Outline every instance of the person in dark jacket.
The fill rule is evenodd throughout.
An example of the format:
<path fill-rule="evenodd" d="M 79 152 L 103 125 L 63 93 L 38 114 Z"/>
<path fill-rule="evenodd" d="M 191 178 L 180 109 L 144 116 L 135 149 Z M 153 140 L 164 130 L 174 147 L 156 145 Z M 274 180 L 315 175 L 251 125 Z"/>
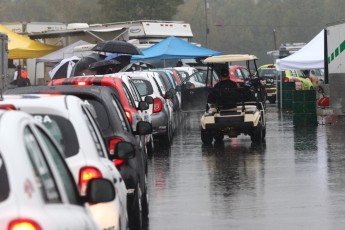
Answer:
<path fill-rule="evenodd" d="M 21 65 L 17 65 L 17 69 L 15 73 L 14 72 L 14 77 L 12 82 L 10 83 L 16 85 L 19 87 L 21 87 L 30 86 L 31 84 L 30 80 L 26 71 L 25 68 L 22 69 Z"/>
<path fill-rule="evenodd" d="M 237 102 L 241 102 L 241 97 L 236 83 L 234 81 L 230 80 L 229 72 L 228 68 L 222 68 L 220 74 L 220 81 L 216 84 L 215 85 L 212 92 L 208 95 L 208 100 L 207 102 L 211 104 L 216 104 L 223 107 L 230 108 L 235 107 Z"/>

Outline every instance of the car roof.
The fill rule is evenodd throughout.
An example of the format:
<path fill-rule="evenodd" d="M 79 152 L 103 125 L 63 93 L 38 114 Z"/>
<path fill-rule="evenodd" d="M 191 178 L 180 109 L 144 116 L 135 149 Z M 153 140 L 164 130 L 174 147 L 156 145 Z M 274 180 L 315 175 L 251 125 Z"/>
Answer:
<path fill-rule="evenodd" d="M 74 85 L 56 85 L 52 86 L 36 86 L 20 87 L 6 90 L 4 94 L 31 94 L 38 93 L 43 94 L 41 93 L 47 92 L 48 94 L 52 94 L 56 93 L 57 94 L 61 93 L 65 94 L 68 93 L 77 95 L 79 94 L 83 94 L 92 95 L 93 97 L 100 98 L 101 96 L 101 92 L 112 91 L 118 96 L 118 92 L 113 88 L 112 87 L 96 86 L 92 85 L 88 86 L 83 86 L 79 87 Z"/>
<path fill-rule="evenodd" d="M 232 55 L 226 55 L 214 56 L 206 58 L 203 62 L 206 63 L 219 63 L 226 62 L 243 61 L 248 61 L 255 60 L 259 59 L 254 55 L 244 54 L 236 54 Z"/>

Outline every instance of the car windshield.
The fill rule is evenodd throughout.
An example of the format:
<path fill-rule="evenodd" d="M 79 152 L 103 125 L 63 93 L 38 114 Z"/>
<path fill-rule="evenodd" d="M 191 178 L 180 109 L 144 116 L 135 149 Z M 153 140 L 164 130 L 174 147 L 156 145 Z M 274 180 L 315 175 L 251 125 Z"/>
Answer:
<path fill-rule="evenodd" d="M 71 157 L 75 155 L 79 152 L 79 144 L 77 136 L 74 128 L 71 122 L 67 119 L 63 117 L 54 115 L 46 114 L 33 114 L 34 118 L 40 122 L 48 129 L 55 139 L 61 148 L 62 148 L 64 155 L 65 158 Z"/>
<path fill-rule="evenodd" d="M 4 163 L 1 153 L 0 156 L 0 185 L 1 183 L 0 190 L 0 202 L 6 200 L 9 195 L 10 190 L 9 186 L 9 182 L 7 172 L 5 165 L 5 161 Z"/>
<path fill-rule="evenodd" d="M 151 83 L 149 81 L 141 79 L 134 79 L 132 80 L 135 85 L 137 88 L 141 96 L 145 96 L 153 94 L 153 89 Z"/>

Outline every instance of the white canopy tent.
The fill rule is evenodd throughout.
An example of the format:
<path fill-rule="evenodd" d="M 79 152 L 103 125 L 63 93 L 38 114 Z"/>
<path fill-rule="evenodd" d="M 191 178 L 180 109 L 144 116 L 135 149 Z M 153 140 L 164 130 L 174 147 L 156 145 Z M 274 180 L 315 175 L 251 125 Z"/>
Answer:
<path fill-rule="evenodd" d="M 277 69 L 280 71 L 287 70 L 294 70 L 298 69 L 302 70 L 307 69 L 320 69 L 324 68 L 324 29 L 319 34 L 312 39 L 312 40 L 299 50 L 291 55 L 282 59 L 277 59 L 276 62 Z"/>

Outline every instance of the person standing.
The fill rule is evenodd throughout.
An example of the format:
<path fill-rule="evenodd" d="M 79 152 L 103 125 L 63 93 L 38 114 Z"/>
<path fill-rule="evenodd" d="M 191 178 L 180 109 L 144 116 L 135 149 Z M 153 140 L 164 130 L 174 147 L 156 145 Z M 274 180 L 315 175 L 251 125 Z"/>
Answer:
<path fill-rule="evenodd" d="M 14 72 L 14 77 L 12 83 L 20 87 L 30 86 L 31 84 L 29 77 L 26 70 L 21 68 L 21 65 L 17 65 L 17 69 L 15 73 Z"/>

